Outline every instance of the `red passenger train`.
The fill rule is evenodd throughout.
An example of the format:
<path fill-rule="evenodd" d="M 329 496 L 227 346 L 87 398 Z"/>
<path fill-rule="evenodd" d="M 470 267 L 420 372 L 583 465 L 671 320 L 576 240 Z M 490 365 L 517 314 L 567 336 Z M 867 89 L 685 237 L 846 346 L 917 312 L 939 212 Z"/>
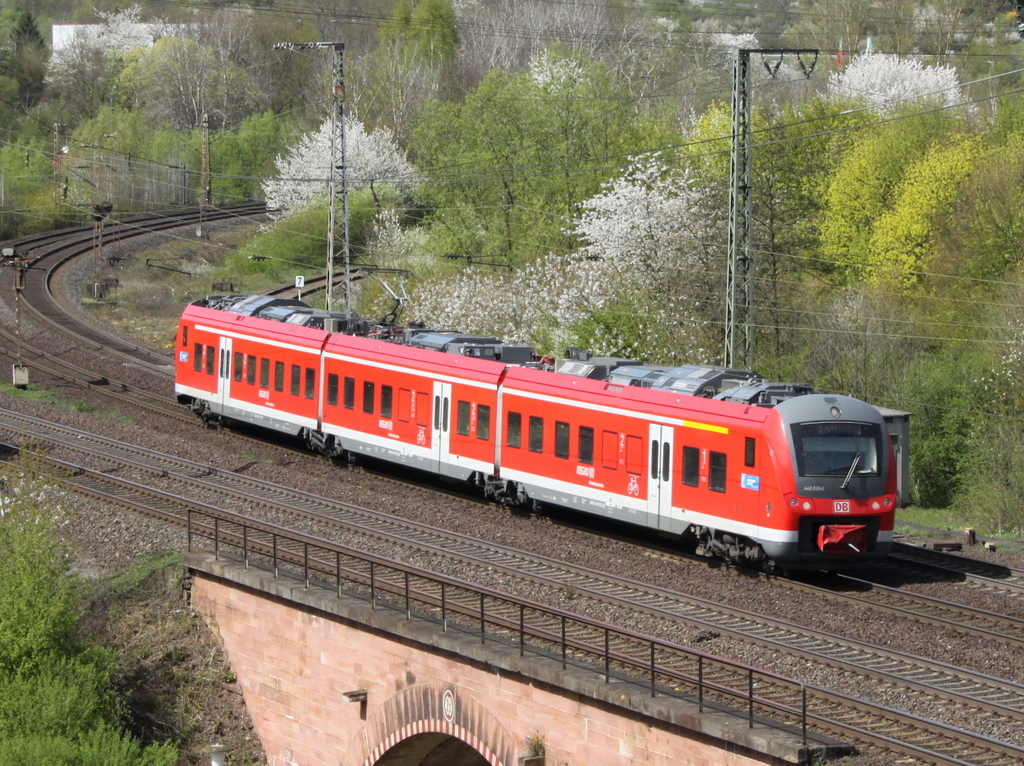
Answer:
<path fill-rule="evenodd" d="M 326 455 L 363 454 L 481 486 L 489 497 L 508 504 L 549 503 L 631 523 L 695 541 L 700 553 L 764 567 L 833 569 L 884 556 L 890 550 L 897 495 L 896 470 L 884 420 L 875 408 L 854 398 L 818 394 L 805 387 L 766 383 L 746 372 L 709 367 L 657 367 L 628 360 L 594 359 L 579 351 L 555 371 L 551 359 L 539 360 L 530 348 L 447 331 L 377 328 L 349 316 L 312 309 L 299 301 L 261 296 L 221 296 L 196 301 L 183 311 L 176 342 L 176 394 L 201 417 L 251 423 L 301 437 Z"/>

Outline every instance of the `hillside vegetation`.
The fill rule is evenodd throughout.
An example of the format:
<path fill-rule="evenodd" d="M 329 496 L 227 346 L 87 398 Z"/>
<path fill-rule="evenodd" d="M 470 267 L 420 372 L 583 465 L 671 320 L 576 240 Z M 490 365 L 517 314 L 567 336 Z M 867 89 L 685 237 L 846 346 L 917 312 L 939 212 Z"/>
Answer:
<path fill-rule="evenodd" d="M 756 357 L 747 363 L 767 378 L 801 382 L 911 412 L 915 501 L 946 509 L 989 533 L 1016 534 L 1024 527 L 1021 412 L 1024 335 L 1019 264 L 1024 254 L 1024 112 L 1018 8 L 1011 2 L 849 2 L 776 0 L 755 4 L 470 0 L 276 4 L 146 3 L 130 6 L 50 0 L 32 3 L 5 2 L 0 17 L 0 128 L 0 237 L 88 221 L 94 205 L 110 202 L 116 219 L 131 211 L 203 202 L 208 192 L 214 205 L 263 198 L 279 210 L 275 223 L 225 259 L 183 257 L 176 265 L 204 284 L 223 278 L 242 288 L 324 269 L 333 142 L 337 185 L 346 189 L 347 228 L 337 199 L 336 253 L 340 269 L 347 236 L 352 262 L 389 269 L 354 290 L 356 309 L 381 316 L 407 295 L 404 318 L 502 336 L 559 355 L 567 345 L 665 363 L 722 363 L 729 226 L 732 70 L 737 50 L 790 49 L 789 53 L 751 53 L 751 179 Z M 344 119 L 332 129 L 334 82 L 344 79 Z M 52 46 L 51 24 L 88 24 Z M 181 296 L 190 278 L 168 271 Z M 343 41 L 344 59 L 331 47 L 310 44 Z"/>

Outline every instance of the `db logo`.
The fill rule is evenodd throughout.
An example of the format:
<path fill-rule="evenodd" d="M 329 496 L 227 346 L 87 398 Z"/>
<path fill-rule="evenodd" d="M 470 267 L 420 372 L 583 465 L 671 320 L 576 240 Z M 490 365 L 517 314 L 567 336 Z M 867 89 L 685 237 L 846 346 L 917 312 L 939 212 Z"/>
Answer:
<path fill-rule="evenodd" d="M 851 513 L 851 505 L 849 501 L 835 501 L 834 504 L 834 509 L 833 509 L 835 513 Z"/>

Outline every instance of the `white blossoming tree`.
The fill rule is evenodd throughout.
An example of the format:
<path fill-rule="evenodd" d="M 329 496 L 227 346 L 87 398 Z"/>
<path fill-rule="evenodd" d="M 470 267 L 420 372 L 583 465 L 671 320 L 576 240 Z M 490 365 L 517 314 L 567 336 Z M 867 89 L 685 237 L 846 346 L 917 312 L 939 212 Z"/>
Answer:
<path fill-rule="evenodd" d="M 856 57 L 845 70 L 832 74 L 829 79 L 828 91 L 831 98 L 865 103 L 884 113 L 899 107 L 904 102 L 911 99 L 933 102 L 946 106 L 954 106 L 962 102 L 960 82 L 956 72 L 951 67 L 926 65 L 915 59 L 902 59 L 893 55 L 876 54 Z"/>
<path fill-rule="evenodd" d="M 264 182 L 263 189 L 269 208 L 283 211 L 287 214 L 325 201 L 328 193 L 327 185 L 330 174 L 332 151 L 331 143 L 332 121 L 328 118 L 317 131 L 306 134 L 283 155 L 279 155 L 276 161 L 279 177 Z M 405 196 L 412 191 L 415 178 L 415 171 L 389 130 L 381 128 L 368 132 L 360 121 L 348 117 L 346 121 L 346 154 L 348 188 L 352 191 L 369 186 L 375 193 L 383 185 L 392 185 Z M 340 143 L 335 149 L 340 163 L 341 149 Z M 340 171 L 336 179 L 340 189 Z"/>
<path fill-rule="evenodd" d="M 629 356 L 667 363 L 707 361 L 707 322 L 701 318 L 702 302 L 693 296 L 699 291 L 684 274 L 700 272 L 709 235 L 701 208 L 703 193 L 685 171 L 674 171 L 657 160 L 635 163 L 623 177 L 607 185 L 602 193 L 584 203 L 571 231 L 585 243 L 577 252 L 566 255 L 550 254 L 511 274 L 468 268 L 453 279 L 423 284 L 413 297 L 412 314 L 431 325 L 496 336 L 507 341 L 532 344 L 548 354 L 561 354 L 567 346 L 580 346 L 602 355 Z"/>

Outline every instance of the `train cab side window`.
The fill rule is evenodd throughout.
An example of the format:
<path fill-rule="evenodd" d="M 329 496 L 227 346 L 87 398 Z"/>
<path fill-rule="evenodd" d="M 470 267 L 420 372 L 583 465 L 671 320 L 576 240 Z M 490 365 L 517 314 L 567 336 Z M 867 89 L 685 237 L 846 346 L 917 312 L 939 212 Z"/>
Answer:
<path fill-rule="evenodd" d="M 216 352 L 213 346 L 206 346 L 206 359 L 205 370 L 206 374 L 213 375 L 214 373 L 214 369 L 216 356 Z"/>
<path fill-rule="evenodd" d="M 580 426 L 578 436 L 578 461 L 585 464 L 592 465 L 593 461 L 594 433 L 594 429 L 590 427 Z"/>
<path fill-rule="evenodd" d="M 375 383 L 370 381 L 365 381 L 363 387 L 363 412 L 369 414 L 374 414 Z"/>
<path fill-rule="evenodd" d="M 710 456 L 710 464 L 709 487 L 712 491 L 722 492 L 726 492 L 726 471 L 727 457 L 725 453 L 711 451 Z"/>
<path fill-rule="evenodd" d="M 700 451 L 697 447 L 683 446 L 683 460 L 682 483 L 685 485 L 695 487 L 699 486 L 699 469 Z"/>
<path fill-rule="evenodd" d="M 302 368 L 298 365 L 291 365 L 291 372 L 290 391 L 291 395 L 296 396 L 300 394 Z"/>
<path fill-rule="evenodd" d="M 274 390 L 280 392 L 284 392 L 285 363 L 281 361 L 275 361 L 274 366 Z"/>
<path fill-rule="evenodd" d="M 269 388 L 270 364 L 270 360 L 266 358 L 260 358 L 260 388 Z"/>
<path fill-rule="evenodd" d="M 521 443 L 522 417 L 520 413 L 509 411 L 507 415 L 506 434 L 507 432 L 507 446 L 514 448 L 521 448 Z"/>
<path fill-rule="evenodd" d="M 476 432 L 477 438 L 481 440 L 490 440 L 491 407 L 487 405 L 479 405 Z"/>
<path fill-rule="evenodd" d="M 338 375 L 334 373 L 328 374 L 327 399 L 327 403 L 335 407 L 338 403 L 338 394 L 339 380 Z"/>
<path fill-rule="evenodd" d="M 202 370 L 203 362 L 203 344 L 199 343 L 196 343 L 194 348 L 193 359 L 193 369 L 198 372 Z"/>
<path fill-rule="evenodd" d="M 544 448 L 543 418 L 535 416 L 530 416 L 529 421 L 529 450 L 535 452 L 542 453 Z"/>
<path fill-rule="evenodd" d="M 305 368 L 305 378 L 304 397 L 308 399 L 314 399 L 315 395 L 316 373 L 314 368 Z"/>
<path fill-rule="evenodd" d="M 248 355 L 246 361 L 246 382 L 250 385 L 254 385 L 256 380 L 256 357 L 253 355 Z"/>
<path fill-rule="evenodd" d="M 393 387 L 389 385 L 382 385 L 381 392 L 381 416 L 385 418 L 391 418 L 393 411 Z"/>
<path fill-rule="evenodd" d="M 189 328 L 187 324 L 182 326 L 181 344 L 182 348 L 188 349 L 188 332 Z"/>
<path fill-rule="evenodd" d="M 746 467 L 755 467 L 755 439 L 751 437 L 745 437 L 745 459 L 744 463 Z"/>
<path fill-rule="evenodd" d="M 465 436 L 469 435 L 470 431 L 470 404 L 468 401 L 457 401 L 457 425 L 456 430 L 457 434 Z"/>
<path fill-rule="evenodd" d="M 233 379 L 238 382 L 242 382 L 244 371 L 244 355 L 240 352 L 234 352 L 234 368 Z"/>
<path fill-rule="evenodd" d="M 343 397 L 343 406 L 347 409 L 354 409 L 355 391 L 355 384 L 356 382 L 354 378 L 345 376 L 344 380 Z"/>
<path fill-rule="evenodd" d="M 556 421 L 555 426 L 555 446 L 554 450 L 557 458 L 569 458 L 570 426 L 567 422 Z"/>

